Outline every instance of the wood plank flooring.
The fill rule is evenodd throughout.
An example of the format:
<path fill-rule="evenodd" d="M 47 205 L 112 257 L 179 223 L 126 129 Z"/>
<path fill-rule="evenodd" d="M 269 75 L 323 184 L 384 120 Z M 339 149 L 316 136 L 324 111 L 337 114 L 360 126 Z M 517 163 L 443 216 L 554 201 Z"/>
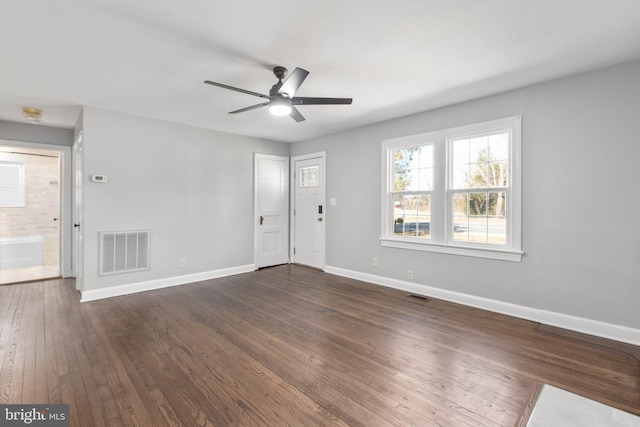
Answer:
<path fill-rule="evenodd" d="M 565 336 L 531 322 L 437 300 L 423 301 L 404 293 L 296 266 L 286 265 L 246 274 L 116 298 L 80 304 L 73 280 L 59 280 L 0 286 L 0 403 L 69 403 L 72 426 L 430 426 L 519 426 L 544 382 L 640 416 L 640 364 L 634 355 L 638 348 L 605 341 L 590 342 L 578 333 Z"/>
<path fill-rule="evenodd" d="M 30 281 L 43 280 L 60 277 L 60 273 L 59 264 L 53 265 L 42 265 L 25 267 L 11 268 L 0 268 L 0 285 L 17 283 Z"/>

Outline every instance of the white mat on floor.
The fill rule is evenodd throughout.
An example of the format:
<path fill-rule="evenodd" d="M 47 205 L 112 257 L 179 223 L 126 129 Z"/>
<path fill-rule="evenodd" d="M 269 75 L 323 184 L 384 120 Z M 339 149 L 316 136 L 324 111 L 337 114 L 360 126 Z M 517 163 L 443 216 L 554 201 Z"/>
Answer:
<path fill-rule="evenodd" d="M 544 385 L 535 405 L 534 409 L 526 427 L 588 427 L 592 426 L 603 427 L 640 427 L 640 417 L 631 414 L 549 385 Z"/>

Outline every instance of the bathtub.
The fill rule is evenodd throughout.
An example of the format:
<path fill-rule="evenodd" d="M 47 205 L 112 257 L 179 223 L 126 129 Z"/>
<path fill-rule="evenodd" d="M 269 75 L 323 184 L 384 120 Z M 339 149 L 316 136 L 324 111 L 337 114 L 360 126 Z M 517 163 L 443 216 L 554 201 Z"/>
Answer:
<path fill-rule="evenodd" d="M 0 268 L 12 268 L 34 266 L 44 264 L 44 236 L 23 236 L 21 237 L 4 237 L 0 238 Z"/>

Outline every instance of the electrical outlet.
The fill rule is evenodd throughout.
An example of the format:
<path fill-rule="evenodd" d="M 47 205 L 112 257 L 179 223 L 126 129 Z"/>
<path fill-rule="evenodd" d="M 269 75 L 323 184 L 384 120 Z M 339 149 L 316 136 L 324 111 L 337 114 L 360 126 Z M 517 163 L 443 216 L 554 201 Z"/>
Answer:
<path fill-rule="evenodd" d="M 374 257 L 373 259 L 372 257 L 372 266 L 374 267 L 378 267 L 378 259 Z"/>
<path fill-rule="evenodd" d="M 179 260 L 179 267 L 182 268 L 186 267 L 186 262 L 187 262 L 185 258 L 183 258 Z"/>
<path fill-rule="evenodd" d="M 408 278 L 409 280 L 413 280 L 414 279 L 414 275 L 413 270 L 408 270 Z"/>

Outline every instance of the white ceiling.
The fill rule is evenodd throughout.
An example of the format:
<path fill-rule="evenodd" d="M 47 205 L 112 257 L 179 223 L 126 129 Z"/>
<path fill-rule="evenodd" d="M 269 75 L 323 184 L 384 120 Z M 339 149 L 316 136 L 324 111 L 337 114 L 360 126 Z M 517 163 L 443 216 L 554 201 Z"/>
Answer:
<path fill-rule="evenodd" d="M 5 0 L 0 5 L 0 119 L 22 122 L 21 109 L 24 105 L 43 109 L 43 125 L 73 127 L 82 105 L 90 106 L 229 132 L 287 142 L 299 141 L 575 73 L 640 58 L 640 0 L 404 0 L 393 2 L 386 0 L 234 0 L 61 0 L 55 1 Z M 307 120 L 298 124 L 289 117 L 272 117 L 265 108 L 231 116 L 226 112 L 262 102 L 260 98 L 203 84 L 207 79 L 265 94 L 276 81 L 270 69 L 276 65 L 305 68 L 311 72 L 296 96 L 353 97 L 352 106 L 299 106 Z"/>

